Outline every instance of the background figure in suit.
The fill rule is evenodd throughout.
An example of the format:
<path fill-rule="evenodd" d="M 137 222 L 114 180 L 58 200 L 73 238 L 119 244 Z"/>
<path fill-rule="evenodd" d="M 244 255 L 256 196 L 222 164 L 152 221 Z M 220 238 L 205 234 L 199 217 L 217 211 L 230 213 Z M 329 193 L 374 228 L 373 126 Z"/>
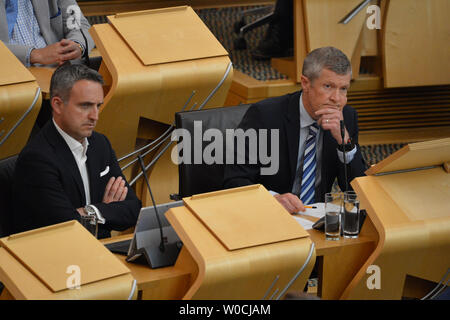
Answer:
<path fill-rule="evenodd" d="M 366 168 L 358 143 L 358 133 L 357 112 L 346 104 L 351 77 L 351 65 L 344 53 L 338 49 L 331 47 L 325 47 L 314 50 L 305 58 L 301 77 L 302 91 L 261 101 L 250 106 L 239 126 L 245 131 L 251 128 L 269 130 L 268 137 L 272 129 L 279 130 L 279 141 L 271 141 L 265 150 L 272 150 L 272 143 L 278 143 L 278 154 L 270 156 L 279 158 L 279 166 L 277 172 L 271 175 L 261 175 L 262 161 L 258 158 L 257 164 L 249 164 L 249 146 L 247 141 L 245 151 L 245 164 L 226 165 L 224 176 L 224 187 L 228 188 L 260 183 L 275 194 L 278 201 L 290 212 L 304 211 L 304 204 L 324 201 L 324 194 L 330 191 L 337 176 L 341 190 L 345 190 L 346 186 L 354 178 L 363 175 Z M 344 148 L 346 152 L 348 177 L 345 181 L 340 122 L 343 118 L 345 126 Z"/>
<path fill-rule="evenodd" d="M 263 38 L 255 49 L 251 51 L 252 57 L 258 60 L 263 60 L 278 57 L 288 57 L 293 55 L 293 28 L 294 24 L 293 13 L 293 0 L 277 0 L 271 21 Z"/>
<path fill-rule="evenodd" d="M 21 62 L 27 67 L 34 64 L 40 64 L 44 65 L 59 64 L 69 60 L 81 59 L 86 50 L 90 50 L 94 47 L 94 43 L 88 31 L 91 26 L 80 10 L 74 11 L 71 6 L 78 6 L 75 0 L 0 0 L 0 38 Z M 83 35 L 79 29 L 83 30 Z"/>
<path fill-rule="evenodd" d="M 80 221 L 80 217 L 90 211 L 94 211 L 105 219 L 105 224 L 99 224 L 98 238 L 110 237 L 110 230 L 124 230 L 135 225 L 142 204 L 126 181 L 121 171 L 109 141 L 104 135 L 93 131 L 98 119 L 99 109 L 103 102 L 102 77 L 95 71 L 83 65 L 72 65 L 67 63 L 57 68 L 52 77 L 50 89 L 50 99 L 54 116 L 20 153 L 17 161 L 14 180 L 13 193 L 14 212 L 13 221 L 15 233 L 75 219 Z"/>

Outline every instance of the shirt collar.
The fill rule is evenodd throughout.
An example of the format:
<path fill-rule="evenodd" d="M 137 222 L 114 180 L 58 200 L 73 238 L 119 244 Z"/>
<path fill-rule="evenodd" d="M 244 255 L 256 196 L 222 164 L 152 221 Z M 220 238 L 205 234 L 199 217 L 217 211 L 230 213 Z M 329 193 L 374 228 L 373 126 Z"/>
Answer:
<path fill-rule="evenodd" d="M 306 110 L 303 103 L 302 98 L 303 93 L 301 93 L 300 98 L 299 107 L 300 105 L 300 128 L 303 128 L 308 127 L 314 123 L 316 122 L 309 114 Z"/>
<path fill-rule="evenodd" d="M 57 130 L 63 138 L 69 147 L 72 152 L 81 148 L 82 148 L 83 152 L 83 155 L 85 155 L 87 151 L 87 148 L 89 144 L 88 139 L 85 137 L 82 143 L 81 143 L 69 135 L 58 126 L 53 118 L 52 119 L 53 123 L 55 126 Z"/>

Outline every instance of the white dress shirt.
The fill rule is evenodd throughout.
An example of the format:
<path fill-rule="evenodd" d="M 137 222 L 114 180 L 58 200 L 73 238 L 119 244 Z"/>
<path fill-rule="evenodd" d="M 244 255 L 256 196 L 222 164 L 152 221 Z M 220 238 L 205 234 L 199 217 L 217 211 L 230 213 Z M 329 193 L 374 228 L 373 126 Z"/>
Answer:
<path fill-rule="evenodd" d="M 292 193 L 299 195 L 301 186 L 300 184 L 301 180 L 300 173 L 302 169 L 302 160 L 304 152 L 305 145 L 309 132 L 309 128 L 315 121 L 309 114 L 306 110 L 303 103 L 302 98 L 303 93 L 299 97 L 300 120 L 300 134 L 299 141 L 298 156 L 296 170 L 296 174 L 294 180 L 292 189 Z M 322 157 L 322 146 L 323 134 L 323 130 L 319 125 L 319 131 L 316 137 L 316 157 L 317 167 L 321 169 Z M 348 164 L 352 161 L 357 150 L 356 145 L 352 150 L 346 152 L 346 163 Z M 316 188 L 321 182 L 321 170 L 316 170 L 316 177 L 315 182 Z M 343 152 L 336 150 L 339 160 L 344 164 L 344 159 Z M 269 192 L 273 195 L 279 194 L 271 190 Z"/>
<path fill-rule="evenodd" d="M 52 118 L 52 120 L 57 130 L 66 142 L 70 149 L 75 159 L 80 172 L 84 188 L 86 203 L 85 205 L 89 205 L 91 203 L 90 196 L 89 180 L 88 176 L 86 163 L 87 159 L 87 155 L 86 155 L 89 143 L 87 139 L 88 138 L 84 138 L 83 142 L 81 143 L 69 135 L 60 128 Z"/>

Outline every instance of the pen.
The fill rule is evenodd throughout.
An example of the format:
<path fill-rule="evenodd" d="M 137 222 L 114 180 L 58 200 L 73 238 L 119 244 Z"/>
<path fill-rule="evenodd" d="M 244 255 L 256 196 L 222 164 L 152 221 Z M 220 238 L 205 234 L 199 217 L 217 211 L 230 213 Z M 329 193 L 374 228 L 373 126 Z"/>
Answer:
<path fill-rule="evenodd" d="M 306 208 L 310 208 L 314 209 L 318 208 L 315 206 L 310 206 L 307 205 L 303 207 Z"/>

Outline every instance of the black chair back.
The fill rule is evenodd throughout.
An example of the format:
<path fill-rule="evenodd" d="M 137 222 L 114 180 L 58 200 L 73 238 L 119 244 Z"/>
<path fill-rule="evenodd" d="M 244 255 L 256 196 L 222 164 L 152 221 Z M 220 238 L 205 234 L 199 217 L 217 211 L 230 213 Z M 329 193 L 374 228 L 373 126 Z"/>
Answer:
<path fill-rule="evenodd" d="M 18 155 L 10 157 L 0 160 L 0 237 L 8 236 L 13 233 L 12 230 L 12 198 L 12 193 L 14 170 Z"/>
<path fill-rule="evenodd" d="M 196 111 L 177 112 L 175 116 L 177 129 L 181 128 L 185 129 L 190 133 L 191 139 L 190 144 L 191 152 L 190 163 L 180 163 L 178 167 L 179 169 L 179 197 L 187 197 L 196 194 L 215 191 L 223 189 L 223 182 L 224 168 L 226 160 L 225 144 L 226 134 L 225 136 L 226 129 L 234 129 L 238 126 L 247 110 L 250 105 L 239 105 L 239 106 L 208 109 Z M 201 163 L 194 163 L 194 121 L 201 121 L 202 135 L 209 129 L 218 129 L 222 133 L 223 143 L 222 163 L 206 164 L 202 156 Z M 210 145 L 214 141 L 202 141 L 202 155 L 206 146 Z M 182 138 L 179 143 L 181 146 Z"/>

